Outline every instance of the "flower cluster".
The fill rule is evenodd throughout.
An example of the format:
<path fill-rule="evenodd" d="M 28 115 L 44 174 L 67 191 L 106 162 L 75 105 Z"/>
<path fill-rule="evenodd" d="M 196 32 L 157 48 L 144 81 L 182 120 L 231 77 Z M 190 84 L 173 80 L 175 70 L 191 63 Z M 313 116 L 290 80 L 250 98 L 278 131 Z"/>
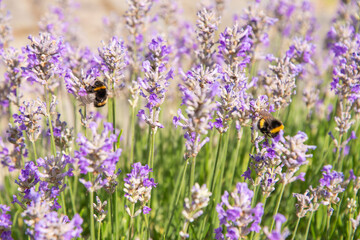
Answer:
<path fill-rule="evenodd" d="M 209 192 L 205 184 L 200 187 L 198 183 L 195 183 L 191 190 L 191 203 L 189 198 L 185 198 L 184 209 L 181 214 L 185 217 L 185 222 L 182 231 L 180 232 L 180 236 L 184 238 L 188 238 L 189 236 L 187 233 L 188 224 L 192 222 L 203 214 L 203 210 L 202 209 L 206 207 L 210 201 L 210 197 L 213 193 Z"/>
<path fill-rule="evenodd" d="M 178 115 L 180 116 L 174 116 L 173 121 L 174 125 L 182 127 L 186 132 L 184 136 L 186 140 L 186 149 L 185 158 L 195 157 L 205 143 L 209 141 L 208 137 L 201 140 L 202 136 L 208 134 L 209 123 L 212 113 L 216 106 L 214 99 L 219 90 L 219 84 L 215 81 L 217 73 L 216 71 L 203 70 L 202 68 L 198 68 L 188 73 L 182 85 L 179 85 L 182 95 L 182 101 L 186 108 L 187 119 L 183 114 L 179 108 Z"/>
<path fill-rule="evenodd" d="M 30 194 L 30 202 L 26 210 L 22 214 L 23 217 L 26 218 L 25 223 L 28 227 L 27 232 L 26 232 L 31 238 L 42 239 L 71 239 L 79 237 L 82 231 L 81 225 L 83 221 L 79 214 L 75 214 L 71 222 L 67 216 L 63 216 L 59 217 L 57 212 L 51 211 L 47 201 L 42 201 L 43 197 L 41 192 L 35 192 L 34 189 L 31 189 Z"/>
<path fill-rule="evenodd" d="M 245 8 L 244 13 L 241 17 L 241 19 L 245 22 L 244 26 L 250 26 L 251 31 L 250 32 L 250 38 L 251 38 L 254 45 L 254 50 L 256 49 L 259 44 L 263 44 L 264 46 L 268 46 L 269 42 L 269 39 L 267 31 L 272 26 L 277 22 L 277 19 L 275 18 L 270 17 L 266 15 L 265 11 L 260 8 L 259 4 L 255 4 L 255 6 L 254 7 L 250 6 L 246 9 Z M 251 56 L 252 54 L 252 58 L 255 58 L 255 51 L 252 51 Z"/>
<path fill-rule="evenodd" d="M 11 102 L 18 106 L 20 105 L 20 100 L 23 95 L 19 90 L 23 78 L 22 76 L 22 72 L 21 68 L 23 67 L 25 57 L 16 49 L 12 47 L 0 50 L 0 56 L 6 67 L 6 71 L 4 72 L 5 83 L 1 88 L 0 95 L 0 104 L 4 107 L 8 107 Z"/>
<path fill-rule="evenodd" d="M 130 44 L 128 47 L 129 54 L 131 58 L 131 65 L 135 73 L 137 73 L 139 69 L 137 65 L 139 64 L 140 52 L 144 50 L 142 49 L 143 43 L 144 25 L 146 24 L 148 15 L 153 3 L 153 0 L 127 0 L 129 7 L 125 14 L 125 25 L 129 32 L 130 33 L 129 38 Z"/>
<path fill-rule="evenodd" d="M 11 236 L 11 228 L 12 226 L 11 215 L 6 213 L 6 212 L 10 211 L 10 207 L 6 206 L 7 205 L 0 204 L 0 211 L 1 209 L 0 216 L 0 238 L 4 240 L 13 240 L 13 238 Z"/>
<path fill-rule="evenodd" d="M 40 100 L 36 100 L 38 101 L 26 102 L 24 101 L 23 105 L 19 107 L 19 114 L 13 114 L 14 121 L 19 127 L 22 131 L 25 131 L 30 141 L 35 142 L 38 138 L 41 133 L 41 127 L 40 122 L 41 124 L 42 116 L 47 116 L 46 108 L 46 104 Z"/>
<path fill-rule="evenodd" d="M 127 176 L 124 180 L 124 187 L 125 197 L 133 204 L 140 202 L 141 207 L 134 215 L 133 211 L 131 214 L 129 207 L 125 207 L 127 212 L 131 217 L 135 217 L 140 214 L 142 209 L 143 214 L 148 214 L 152 209 L 145 205 L 147 204 L 151 197 L 151 192 L 152 188 L 156 187 L 158 183 L 155 183 L 153 178 L 149 178 L 149 173 L 152 172 L 148 165 L 142 166 L 140 162 L 132 164 L 132 168 L 131 173 L 127 174 Z"/>
<path fill-rule="evenodd" d="M 9 23 L 11 18 L 11 16 L 9 12 L 5 10 L 5 6 L 2 1 L 0 3 L 0 46 L 1 48 L 5 48 L 8 47 L 9 44 L 12 39 L 12 29 Z"/>
<path fill-rule="evenodd" d="M 223 63 L 221 66 L 222 80 L 220 84 L 220 100 L 218 103 L 217 119 L 218 124 L 215 127 L 221 132 L 226 132 L 229 126 L 230 119 L 233 119 L 237 112 L 243 112 L 243 108 L 248 108 L 246 105 L 248 96 L 246 92 L 247 88 L 247 78 L 245 72 L 245 68 L 250 61 L 249 55 L 248 53 L 252 46 L 252 41 L 249 36 L 251 30 L 250 26 L 244 29 L 240 29 L 237 24 L 230 28 L 226 28 L 224 32 L 220 34 L 219 41 L 219 56 Z"/>
<path fill-rule="evenodd" d="M 171 50 L 169 46 L 167 46 L 165 41 L 160 37 L 152 39 L 151 43 L 148 46 L 149 52 L 146 56 L 146 60 L 144 61 L 142 65 L 144 73 L 144 78 L 139 80 L 139 84 L 141 88 L 141 95 L 146 99 L 147 103 L 145 107 L 149 110 L 149 115 L 145 115 L 145 110 L 141 109 L 138 113 L 138 117 L 146 122 L 152 129 L 163 128 L 163 125 L 159 121 L 160 105 L 164 102 L 167 89 L 168 85 L 169 85 L 168 80 L 173 77 L 173 69 L 167 70 L 166 66 L 168 61 L 168 56 Z"/>
<path fill-rule="evenodd" d="M 290 0 L 276 0 L 271 2 L 267 8 L 271 13 L 275 17 L 278 19 L 276 26 L 279 32 L 285 37 L 289 37 L 294 36 L 310 38 L 315 31 L 317 25 L 312 6 L 311 1 L 307 0 L 298 0 L 294 1 Z"/>
<path fill-rule="evenodd" d="M 225 239 L 238 239 L 243 238 L 251 232 L 253 231 L 257 232 L 261 229 L 259 225 L 264 211 L 262 203 L 258 203 L 254 208 L 251 208 L 251 203 L 253 196 L 253 191 L 249 190 L 246 183 L 237 183 L 235 190 L 230 194 L 226 190 L 222 198 L 222 202 L 216 206 L 220 222 L 220 228 L 215 229 L 216 239 L 224 239 L 223 231 L 226 231 Z"/>
<path fill-rule="evenodd" d="M 323 198 L 322 203 L 325 205 L 337 204 L 340 200 L 338 196 L 339 193 L 344 192 L 347 184 L 345 181 L 344 176 L 342 172 L 332 171 L 331 172 L 332 167 L 331 165 L 327 165 L 322 169 L 322 173 L 323 177 L 319 180 L 320 186 L 324 186 Z"/>
<path fill-rule="evenodd" d="M 38 168 L 42 167 L 44 171 L 38 171 L 37 175 L 42 179 L 42 181 L 46 182 L 60 188 L 64 183 L 64 178 L 67 176 L 71 177 L 73 175 L 72 172 L 73 168 L 68 168 L 70 169 L 66 170 L 66 165 L 72 163 L 72 159 L 67 155 L 62 155 L 58 152 L 56 156 L 45 157 L 44 159 L 40 158 L 36 160 Z"/>
<path fill-rule="evenodd" d="M 106 216 L 108 211 L 104 210 L 106 205 L 107 205 L 107 201 L 101 202 L 101 201 L 97 195 L 96 198 L 97 204 L 93 203 L 93 206 L 95 211 L 94 218 L 100 223 L 104 220 Z"/>
<path fill-rule="evenodd" d="M 27 157 L 28 155 L 28 151 L 26 147 L 25 140 L 22 131 L 19 127 L 10 125 L 9 123 L 9 127 L 6 132 L 7 134 L 7 140 L 13 145 L 13 149 L 11 150 L 7 147 L 5 145 L 1 137 L 0 142 L 1 149 L 0 154 L 1 164 L 4 166 L 8 167 L 9 171 L 12 171 L 16 169 L 20 169 L 22 166 L 23 159 Z"/>
<path fill-rule="evenodd" d="M 65 121 L 61 121 L 60 118 L 60 113 L 57 114 L 57 119 L 54 121 L 53 126 L 53 132 L 56 146 L 57 146 L 64 151 L 69 150 L 71 150 L 72 144 L 74 138 L 73 133 L 73 128 L 68 128 L 67 126 L 67 122 Z M 49 131 L 48 134 L 50 134 Z"/>
<path fill-rule="evenodd" d="M 76 142 L 80 146 L 80 150 L 74 152 L 75 166 L 80 172 L 82 174 L 92 173 L 93 177 L 93 182 L 88 182 L 83 179 L 79 179 L 89 191 L 97 191 L 103 187 L 108 185 L 108 190 L 113 190 L 113 187 L 117 185 L 116 178 L 111 176 L 117 175 L 121 172 L 116 171 L 116 165 L 119 160 L 122 150 L 119 148 L 113 151 L 113 146 L 117 141 L 117 134 L 112 134 L 113 130 L 113 127 L 111 123 L 104 123 L 104 128 L 101 134 L 97 133 L 98 125 L 96 122 L 92 122 L 88 125 L 93 137 L 89 139 L 79 133 Z"/>
<path fill-rule="evenodd" d="M 47 33 L 43 33 L 41 32 L 37 38 L 30 36 L 29 39 L 31 42 L 31 44 L 26 46 L 25 51 L 27 58 L 27 64 L 23 70 L 23 75 L 28 81 L 33 82 L 37 82 L 51 89 L 57 85 L 56 76 L 63 74 L 64 70 L 61 64 L 61 55 L 64 50 L 64 46 L 62 41 L 54 37 Z"/>
<path fill-rule="evenodd" d="M 102 43 L 103 47 L 98 49 L 99 55 L 101 59 L 102 70 L 104 73 L 104 75 L 113 91 L 116 88 L 120 88 L 124 87 L 124 83 L 122 81 L 124 77 L 124 68 L 127 66 L 128 62 L 125 47 L 123 41 L 117 39 L 117 37 L 113 37 L 107 46 L 103 41 Z"/>
<path fill-rule="evenodd" d="M 213 57 L 215 53 L 215 50 L 211 48 L 213 48 L 215 44 L 215 33 L 218 27 L 220 19 L 216 15 L 215 11 L 208 9 L 204 8 L 197 12 L 197 18 L 198 16 L 196 34 L 197 32 L 197 39 L 199 43 L 199 48 L 196 52 L 197 59 L 201 65 L 207 67 L 211 67 L 214 63 Z"/>
<path fill-rule="evenodd" d="M 81 69 L 80 76 L 76 76 L 73 72 L 68 72 L 65 76 L 64 78 L 66 87 L 68 92 L 74 95 L 74 96 L 81 104 L 82 105 L 86 106 L 86 105 L 94 102 L 95 100 L 95 95 L 90 93 L 88 93 L 87 89 L 89 89 L 95 83 L 96 79 L 96 75 L 92 70 L 88 73 L 83 72 Z"/>

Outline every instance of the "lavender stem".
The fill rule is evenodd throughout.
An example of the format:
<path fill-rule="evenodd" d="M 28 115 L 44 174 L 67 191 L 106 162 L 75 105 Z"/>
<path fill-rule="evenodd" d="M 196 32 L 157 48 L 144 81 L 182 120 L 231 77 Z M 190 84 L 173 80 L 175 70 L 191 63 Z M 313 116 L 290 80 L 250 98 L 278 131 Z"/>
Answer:
<path fill-rule="evenodd" d="M 171 213 L 168 224 L 167 225 L 165 235 L 165 239 L 167 239 L 167 237 L 170 227 L 172 219 L 174 215 L 174 213 L 179 201 L 183 186 L 185 181 L 184 181 L 186 173 L 187 166 L 189 162 L 187 159 L 183 167 L 181 177 L 182 175 L 181 180 L 174 189 L 174 193 L 176 193 L 176 197 L 175 200 L 172 201 L 171 206 Z"/>
<path fill-rule="evenodd" d="M 294 240 L 296 235 L 299 223 L 301 218 L 299 216 L 298 219 L 293 233 L 292 240 Z"/>
<path fill-rule="evenodd" d="M 281 200 L 282 200 L 283 195 L 286 184 L 283 183 L 282 186 L 279 198 L 278 199 L 275 210 L 274 215 L 275 216 L 278 212 Z M 274 226 L 275 220 L 274 218 L 272 221 L 272 223 L 270 229 L 270 231 L 272 231 Z"/>

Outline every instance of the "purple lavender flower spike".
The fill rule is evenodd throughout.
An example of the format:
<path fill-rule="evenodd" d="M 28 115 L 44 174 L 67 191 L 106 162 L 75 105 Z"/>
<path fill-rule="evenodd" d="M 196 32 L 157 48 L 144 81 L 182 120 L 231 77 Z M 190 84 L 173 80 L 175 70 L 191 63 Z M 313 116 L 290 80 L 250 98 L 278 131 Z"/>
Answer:
<path fill-rule="evenodd" d="M 124 186 L 125 197 L 133 204 L 140 202 L 142 210 L 144 214 L 148 214 L 151 210 L 150 208 L 146 206 L 147 202 L 151 199 L 151 192 L 152 188 L 156 187 L 158 183 L 155 183 L 153 178 L 149 178 L 149 173 L 152 172 L 148 165 L 142 166 L 140 162 L 132 164 L 132 168 L 131 173 L 127 174 L 127 177 L 123 179 L 125 183 Z M 135 217 L 141 212 L 137 212 L 133 216 L 127 208 L 128 213 L 131 217 Z"/>
<path fill-rule="evenodd" d="M 276 223 L 275 225 L 275 229 L 271 232 L 270 233 L 267 227 L 264 228 L 264 232 L 268 239 L 271 240 L 285 240 L 290 234 L 289 230 L 287 229 L 286 229 L 282 232 L 281 233 L 281 228 L 282 224 L 286 221 L 285 215 L 284 217 L 283 215 L 278 213 L 274 217 Z"/>
<path fill-rule="evenodd" d="M 258 203 L 255 208 L 251 208 L 251 201 L 253 197 L 253 191 L 249 190 L 246 183 L 237 183 L 236 188 L 229 196 L 227 190 L 222 197 L 222 202 L 216 206 L 220 222 L 220 226 L 215 232 L 216 234 L 215 239 L 224 239 L 224 236 L 222 232 L 225 228 L 227 231 L 226 238 L 233 239 L 238 239 L 243 238 L 247 235 L 252 231 L 258 232 L 260 230 L 259 223 L 261 222 L 261 218 L 264 212 L 263 208 L 262 203 Z M 229 204 L 233 202 L 235 203 L 233 205 Z"/>
<path fill-rule="evenodd" d="M 55 84 L 56 76 L 60 76 L 64 75 L 64 69 L 61 63 L 61 57 L 64 50 L 65 49 L 62 40 L 56 38 L 47 33 L 40 33 L 38 38 L 30 36 L 31 45 L 27 45 L 23 50 L 27 57 L 27 65 L 23 69 L 23 75 L 28 81 L 33 82 L 37 82 L 48 87 L 49 87 Z"/>
<path fill-rule="evenodd" d="M 90 173 L 94 174 L 94 182 L 89 183 L 84 180 L 80 181 L 91 191 L 97 191 L 103 187 L 112 194 L 117 184 L 116 177 L 121 171 L 116 171 L 116 166 L 122 151 L 119 147 L 114 153 L 113 149 L 113 145 L 117 140 L 117 134 L 113 134 L 113 127 L 111 123 L 104 123 L 104 130 L 100 133 L 97 132 L 98 127 L 98 123 L 92 122 L 88 125 L 92 134 L 91 138 L 87 138 L 80 133 L 79 133 L 76 141 L 80 147 L 80 149 L 74 153 L 75 168 L 80 170 L 80 174 L 85 174 Z"/>
<path fill-rule="evenodd" d="M 0 204 L 0 238 L 4 240 L 13 240 L 13 238 L 11 236 L 11 228 L 12 226 L 11 215 L 6 213 L 6 212 L 10 211 L 10 207 L 6 206 L 7 205 Z"/>

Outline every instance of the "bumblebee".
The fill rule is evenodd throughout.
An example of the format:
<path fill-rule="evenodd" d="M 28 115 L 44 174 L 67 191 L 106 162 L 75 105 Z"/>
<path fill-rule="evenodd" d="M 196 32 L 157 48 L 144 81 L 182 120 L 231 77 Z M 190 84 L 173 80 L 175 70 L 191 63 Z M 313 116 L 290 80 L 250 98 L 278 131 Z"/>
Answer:
<path fill-rule="evenodd" d="M 284 129 L 284 125 L 283 124 L 280 120 L 276 119 L 269 113 L 265 111 L 261 111 L 260 114 L 260 119 L 258 122 L 257 126 L 260 131 L 260 132 L 269 137 L 273 138 L 277 136 L 279 134 L 280 130 L 282 130 Z"/>
<path fill-rule="evenodd" d="M 98 108 L 106 105 L 108 96 L 107 87 L 103 81 L 97 80 L 94 84 L 87 89 L 88 94 L 89 93 L 95 93 L 94 106 Z"/>

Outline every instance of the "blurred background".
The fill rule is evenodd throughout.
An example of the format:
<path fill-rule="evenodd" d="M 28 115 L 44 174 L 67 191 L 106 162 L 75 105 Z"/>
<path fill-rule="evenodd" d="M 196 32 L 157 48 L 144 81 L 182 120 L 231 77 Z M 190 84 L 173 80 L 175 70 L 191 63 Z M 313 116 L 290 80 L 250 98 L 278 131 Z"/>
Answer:
<path fill-rule="evenodd" d="M 109 16 L 112 12 L 119 16 L 123 16 L 128 6 L 126 0 L 75 0 L 76 5 L 74 12 L 78 21 L 78 32 L 80 30 L 81 44 L 95 48 L 99 46 L 101 41 L 105 36 L 103 24 L 103 18 Z M 10 23 L 13 29 L 14 40 L 11 44 L 15 47 L 25 46 L 28 42 L 27 37 L 30 35 L 37 35 L 39 31 L 38 23 L 45 14 L 50 5 L 54 4 L 57 0 L 3 0 L 2 2 L 10 12 L 12 16 Z M 312 4 L 314 5 L 319 25 L 319 32 L 324 35 L 329 28 L 320 27 L 329 24 L 338 4 L 338 0 L 311 0 Z M 242 13 L 242 9 L 247 6 L 250 1 L 238 0 L 225 0 L 225 8 L 223 18 L 220 27 L 221 32 L 227 25 L 230 25 L 234 14 L 238 14 Z M 182 18 L 194 23 L 196 22 L 196 13 L 202 3 L 207 5 L 207 1 L 181 0 L 177 0 L 179 8 L 183 10 Z M 119 22 L 119 25 L 124 25 L 123 22 Z M 156 1 L 161 3 L 161 0 Z"/>

